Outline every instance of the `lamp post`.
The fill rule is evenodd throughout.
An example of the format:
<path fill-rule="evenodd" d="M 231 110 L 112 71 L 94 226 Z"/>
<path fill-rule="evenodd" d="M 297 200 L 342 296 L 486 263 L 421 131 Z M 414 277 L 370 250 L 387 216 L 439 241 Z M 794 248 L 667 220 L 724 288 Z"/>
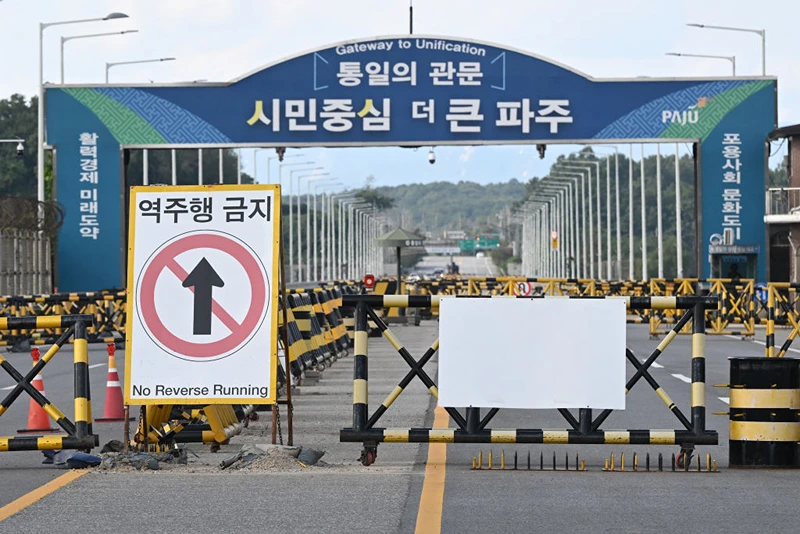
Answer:
<path fill-rule="evenodd" d="M 735 56 L 706 55 L 698 54 L 674 53 L 666 53 L 665 55 L 671 56 L 682 57 L 704 58 L 715 59 L 720 59 L 729 61 L 732 65 L 732 76 L 736 76 L 736 60 Z"/>
<path fill-rule="evenodd" d="M 613 148 L 615 157 L 615 203 L 616 225 L 616 259 L 621 272 L 621 244 L 619 186 L 619 151 L 617 146 L 613 145 L 594 145 L 604 147 Z M 611 201 L 610 170 L 610 154 L 606 160 L 607 173 L 606 194 L 607 194 L 606 203 L 607 243 L 607 278 L 612 280 L 611 239 Z"/>
<path fill-rule="evenodd" d="M 587 215 L 586 206 L 586 174 L 575 172 L 571 172 L 568 170 L 561 170 L 561 168 L 587 170 L 589 169 L 581 167 L 570 167 L 564 166 L 562 167 L 557 165 L 553 172 L 565 176 L 570 176 L 575 182 L 575 197 L 577 203 L 578 187 L 578 178 L 580 178 L 581 204 L 580 217 L 578 217 L 577 205 L 575 208 L 576 214 L 575 218 L 577 224 L 580 218 L 579 237 L 575 242 L 581 250 L 581 254 L 577 255 L 580 260 L 580 278 L 587 278 L 587 251 L 586 228 L 586 219 Z"/>
<path fill-rule="evenodd" d="M 280 156 L 271 156 L 267 158 L 267 184 L 271 183 L 270 174 L 270 164 L 272 160 L 276 159 L 280 159 Z M 286 155 L 282 158 L 284 159 L 300 157 L 304 157 L 304 154 L 294 154 L 292 155 Z M 290 164 L 285 165 L 292 165 L 292 163 L 288 163 Z M 255 167 L 255 160 L 254 164 Z M 255 168 L 254 171 L 255 173 Z M 255 159 L 255 155 L 254 158 Z"/>
<path fill-rule="evenodd" d="M 123 31 L 80 35 L 70 36 L 62 36 L 60 39 L 60 83 L 64 85 L 64 46 L 67 41 L 78 39 L 101 37 L 107 36 L 120 35 L 130 33 L 137 33 L 139 30 L 125 30 Z"/>
<path fill-rule="evenodd" d="M 109 82 L 109 69 L 115 66 L 136 64 L 151 63 L 170 61 L 173 61 L 177 58 L 171 57 L 167 57 L 163 58 L 141 60 L 137 60 L 118 62 L 107 62 L 105 66 L 105 83 L 108 84 Z"/>
<path fill-rule="evenodd" d="M 597 249 L 598 253 L 597 262 L 597 277 L 602 279 L 602 265 L 603 261 L 602 242 L 602 234 L 600 192 L 600 161 L 591 161 L 578 160 L 569 162 L 580 166 L 591 165 L 595 166 L 596 187 L 597 189 L 596 203 L 597 215 L 596 219 L 597 227 Z M 589 185 L 588 190 L 590 202 L 589 206 L 590 242 L 590 253 L 593 257 L 593 241 L 592 236 L 593 232 L 591 196 L 592 196 L 591 174 L 591 170 L 587 169 L 589 172 Z M 592 263 L 590 263 L 590 272 L 593 273 L 593 266 L 594 259 L 592 256 Z M 595 278 L 592 273 L 590 277 Z"/>
<path fill-rule="evenodd" d="M 344 247 L 343 248 L 344 236 L 344 201 L 347 199 L 354 199 L 358 197 L 354 194 L 345 192 L 332 195 L 329 196 L 330 210 L 329 214 L 331 233 L 331 243 L 336 243 L 331 254 L 331 270 L 330 277 L 341 280 L 343 276 L 342 268 Z M 334 208 L 334 202 L 338 203 L 339 209 L 338 224 L 336 224 L 336 216 Z M 338 227 L 338 239 L 335 239 L 334 227 Z"/>
<path fill-rule="evenodd" d="M 306 277 L 309 275 L 309 266 L 307 263 L 304 268 L 302 260 L 303 256 L 302 249 L 301 215 L 300 204 L 301 194 L 300 183 L 302 179 L 329 175 L 329 173 L 320 173 L 315 171 L 310 174 L 295 177 L 297 180 L 297 193 L 296 197 L 297 219 L 297 237 L 298 259 L 298 274 L 300 278 L 300 281 L 308 281 L 302 277 L 304 272 Z M 306 205 L 307 217 L 310 206 Z M 306 242 L 306 247 L 308 247 L 310 243 Z M 308 238 L 308 228 L 306 228 L 307 236 Z M 317 169 L 323 169 L 321 167 Z M 306 251 L 308 254 L 308 249 Z M 308 260 L 308 255 L 306 257 Z"/>
<path fill-rule="evenodd" d="M 571 276 L 577 278 L 578 274 L 570 265 L 566 257 L 566 251 L 572 257 L 574 262 L 576 257 L 575 242 L 575 230 L 577 227 L 575 203 L 573 195 L 573 183 L 572 179 L 556 178 L 552 176 L 548 176 L 542 181 L 546 191 L 549 189 L 558 191 L 558 208 L 559 214 L 558 223 L 561 230 L 559 237 L 563 244 L 563 249 L 565 253 L 560 253 L 561 267 L 561 277 L 568 277 L 571 270 Z M 570 197 L 573 197 L 571 204 Z"/>
<path fill-rule="evenodd" d="M 311 204 L 311 191 L 313 182 L 337 180 L 333 178 L 310 177 L 307 183 L 306 208 L 307 215 L 306 220 L 306 274 L 309 275 L 307 281 L 311 281 L 318 276 L 317 265 L 317 228 L 316 205 L 316 184 L 314 187 L 315 192 L 313 206 Z M 313 211 L 313 222 L 314 228 L 312 233 L 311 229 L 312 221 L 312 209 Z M 311 272 L 312 262 L 312 247 L 313 249 L 313 273 Z"/>
<path fill-rule="evenodd" d="M 290 171 L 289 186 L 289 240 L 289 279 L 290 283 L 295 282 L 294 276 L 293 263 L 294 258 L 293 253 L 293 214 L 292 191 L 292 182 L 291 173 L 294 171 Z M 281 187 L 281 195 L 283 198 L 282 181 L 282 172 L 284 167 L 296 166 L 299 165 L 312 165 L 315 163 L 311 161 L 307 161 L 305 162 L 281 163 L 279 167 L 279 184 Z M 312 169 L 298 169 L 296 171 L 308 171 Z M 281 210 L 282 208 L 282 199 L 281 201 Z"/>
<path fill-rule="evenodd" d="M 765 29 L 753 29 L 733 27 L 709 25 L 691 23 L 687 23 L 687 26 L 708 29 L 715 29 L 720 30 L 753 33 L 758 34 L 761 38 L 761 54 L 762 76 L 766 76 L 766 69 L 765 64 L 766 60 L 765 49 Z"/>
<path fill-rule="evenodd" d="M 255 183 L 258 183 L 257 168 L 257 154 L 262 151 L 267 151 L 271 149 L 265 148 L 256 148 L 253 152 L 254 174 L 253 178 Z M 269 170 L 269 165 L 268 167 L 268 172 Z"/>
<path fill-rule="evenodd" d="M 44 105 L 43 66 L 43 35 L 46 28 L 53 26 L 112 20 L 124 18 L 129 18 L 125 13 L 113 12 L 104 17 L 44 23 L 39 23 L 38 85 L 39 89 L 38 108 L 37 169 L 37 198 L 40 202 L 44 202 L 45 196 L 44 149 L 45 144 Z M 44 215 L 43 206 L 39 207 L 39 217 L 43 218 Z"/>
<path fill-rule="evenodd" d="M 297 224 L 297 275 L 298 281 L 303 281 L 303 242 L 300 223 L 300 180 L 312 176 L 324 176 L 316 171 L 322 171 L 325 167 L 316 167 L 312 169 L 297 169 L 289 171 L 289 249 L 290 265 L 293 264 L 294 256 L 294 243 L 291 242 L 294 234 L 293 226 Z M 305 172 L 312 173 L 301 176 L 297 176 L 297 195 L 294 195 L 292 188 L 292 183 L 295 179 L 294 172 Z M 297 221 L 294 221 L 294 213 L 292 209 L 292 197 L 296 196 L 297 212 Z M 327 176 L 328 172 L 323 175 Z"/>
<path fill-rule="evenodd" d="M 326 189 L 343 186 L 343 183 L 339 181 L 327 184 L 315 184 L 314 189 L 314 248 L 313 252 L 314 258 L 314 271 L 315 275 L 319 272 L 320 277 L 327 280 L 326 273 L 326 268 L 330 246 L 328 239 L 328 218 L 326 213 L 328 198 Z M 317 188 L 319 187 L 323 194 L 320 205 L 321 221 L 321 227 L 319 233 L 317 231 L 317 212 L 316 208 L 317 202 Z M 319 243 L 319 269 L 318 271 L 317 248 L 317 243 Z"/>
<path fill-rule="evenodd" d="M 268 148 L 256 148 L 253 153 L 254 163 L 254 179 L 257 183 L 257 156 L 258 152 L 272 150 Z M 270 162 L 275 159 L 280 159 L 280 156 L 271 156 L 267 158 L 267 184 L 271 183 L 270 176 Z M 284 155 L 283 159 L 302 157 L 305 155 L 303 154 Z M 288 163 L 287 165 L 296 165 L 302 163 Z"/>
<path fill-rule="evenodd" d="M 649 278 L 647 255 L 646 213 L 645 208 L 646 199 L 645 186 L 646 184 L 644 154 L 644 144 L 640 144 L 640 199 L 641 221 L 641 239 L 642 277 L 642 281 L 646 282 Z"/>

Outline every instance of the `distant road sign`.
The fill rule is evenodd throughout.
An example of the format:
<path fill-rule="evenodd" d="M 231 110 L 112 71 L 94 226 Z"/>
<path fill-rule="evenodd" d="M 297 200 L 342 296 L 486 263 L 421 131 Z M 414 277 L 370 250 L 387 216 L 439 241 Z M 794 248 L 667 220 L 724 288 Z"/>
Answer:
<path fill-rule="evenodd" d="M 533 287 L 531 283 L 526 281 L 519 281 L 514 284 L 513 289 L 515 295 L 520 296 L 527 296 L 531 295 L 533 291 Z"/>
<path fill-rule="evenodd" d="M 128 284 L 129 289 L 125 396 L 128 404 L 201 403 L 273 403 L 276 395 L 277 330 L 278 224 L 279 187 L 266 185 L 222 186 L 136 187 L 131 193 Z"/>

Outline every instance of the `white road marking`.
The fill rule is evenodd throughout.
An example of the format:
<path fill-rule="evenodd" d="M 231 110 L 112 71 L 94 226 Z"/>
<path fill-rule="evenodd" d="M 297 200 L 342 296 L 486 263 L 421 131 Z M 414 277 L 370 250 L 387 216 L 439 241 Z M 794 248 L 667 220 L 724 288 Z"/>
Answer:
<path fill-rule="evenodd" d="M 655 362 L 654 361 L 651 365 L 651 367 L 658 369 L 663 368 L 663 366 Z M 642 362 L 645 362 L 646 360 L 647 359 L 642 359 Z"/>
<path fill-rule="evenodd" d="M 752 339 L 751 342 L 758 344 L 762 346 L 766 346 L 766 342 L 758 340 Z M 800 353 L 800 349 L 792 348 L 791 347 L 787 350 L 796 353 Z M 739 337 L 732 335 L 728 336 L 731 337 L 739 339 L 737 338 Z M 779 346 L 778 349 L 780 348 Z"/>
<path fill-rule="evenodd" d="M 672 376 L 686 383 L 690 383 L 692 382 L 691 379 L 681 374 L 673 374 L 670 376 Z"/>
<path fill-rule="evenodd" d="M 729 404 L 730 400 L 729 397 L 718 397 L 718 399 L 726 404 Z"/>

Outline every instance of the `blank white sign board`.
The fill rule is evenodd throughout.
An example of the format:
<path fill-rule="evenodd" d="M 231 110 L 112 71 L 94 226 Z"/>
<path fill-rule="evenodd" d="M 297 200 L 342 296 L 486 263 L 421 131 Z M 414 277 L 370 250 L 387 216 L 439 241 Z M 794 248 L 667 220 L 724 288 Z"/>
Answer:
<path fill-rule="evenodd" d="M 451 298 L 440 300 L 439 406 L 533 409 L 578 408 L 625 409 L 626 350 L 626 305 L 624 299 L 580 299 L 558 298 L 523 299 L 511 298 Z"/>

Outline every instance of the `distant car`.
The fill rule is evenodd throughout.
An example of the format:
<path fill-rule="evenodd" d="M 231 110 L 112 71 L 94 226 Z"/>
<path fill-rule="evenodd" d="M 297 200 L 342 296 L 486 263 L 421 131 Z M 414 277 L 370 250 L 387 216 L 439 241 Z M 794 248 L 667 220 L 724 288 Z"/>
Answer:
<path fill-rule="evenodd" d="M 433 272 L 434 275 L 440 275 L 444 274 L 444 269 L 442 268 L 435 268 Z"/>
<path fill-rule="evenodd" d="M 485 257 L 485 253 L 483 252 L 477 252 L 476 257 L 481 258 Z"/>

